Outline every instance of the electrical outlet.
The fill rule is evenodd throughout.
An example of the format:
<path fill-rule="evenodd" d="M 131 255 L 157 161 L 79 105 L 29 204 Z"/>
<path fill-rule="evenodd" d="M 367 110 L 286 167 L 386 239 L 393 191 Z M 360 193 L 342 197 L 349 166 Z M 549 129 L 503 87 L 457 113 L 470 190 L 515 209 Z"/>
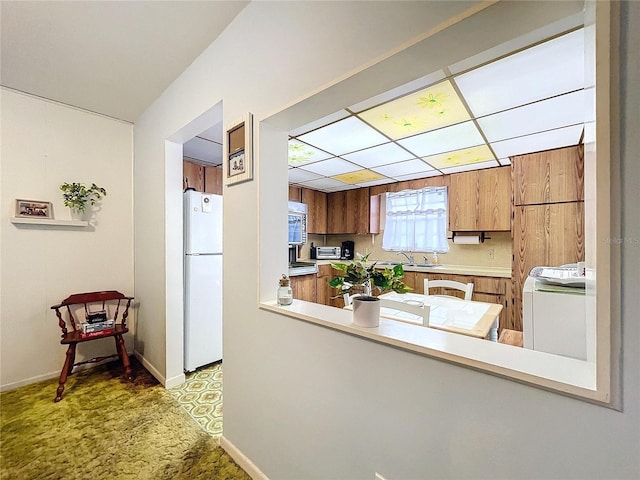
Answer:
<path fill-rule="evenodd" d="M 494 250 L 495 249 L 491 248 L 489 249 L 488 250 L 488 258 L 490 259 L 494 259 Z"/>

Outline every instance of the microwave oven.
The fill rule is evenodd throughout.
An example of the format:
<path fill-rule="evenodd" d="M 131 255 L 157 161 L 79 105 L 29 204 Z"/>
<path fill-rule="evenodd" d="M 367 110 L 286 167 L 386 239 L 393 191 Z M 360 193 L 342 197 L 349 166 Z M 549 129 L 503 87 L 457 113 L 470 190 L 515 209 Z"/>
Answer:
<path fill-rule="evenodd" d="M 288 205 L 288 241 L 289 245 L 304 245 L 307 241 L 307 205 L 302 203 L 290 201 Z"/>

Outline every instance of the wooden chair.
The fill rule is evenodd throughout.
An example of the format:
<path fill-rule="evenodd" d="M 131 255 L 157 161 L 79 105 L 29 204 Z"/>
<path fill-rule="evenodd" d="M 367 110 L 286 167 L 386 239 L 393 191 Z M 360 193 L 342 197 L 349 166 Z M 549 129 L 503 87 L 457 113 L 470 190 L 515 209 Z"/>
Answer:
<path fill-rule="evenodd" d="M 60 343 L 68 346 L 65 361 L 59 379 L 59 384 L 54 401 L 59 402 L 62 398 L 65 382 L 75 366 L 96 362 L 115 357 L 119 357 L 124 367 L 127 379 L 133 379 L 128 355 L 125 346 L 123 335 L 129 331 L 126 325 L 130 304 L 134 297 L 128 297 L 117 291 L 103 291 L 99 292 L 80 293 L 71 295 L 57 305 L 51 306 L 51 309 L 55 310 L 62 333 Z M 75 363 L 76 350 L 77 344 L 107 337 L 115 338 L 116 354 L 108 356 L 96 357 L 86 361 Z M 84 309 L 84 319 L 80 321 L 75 317 L 82 308 Z M 67 313 L 66 320 L 62 317 L 65 309 Z M 124 309 L 119 319 L 120 308 Z M 97 306 L 99 310 L 90 310 Z"/>
<path fill-rule="evenodd" d="M 465 283 L 449 280 L 429 280 L 425 278 L 424 281 L 424 295 L 429 295 L 429 288 L 441 288 L 457 290 L 464 292 L 464 299 L 458 296 L 450 295 L 439 295 L 468 301 L 472 300 L 472 295 L 474 284 L 472 283 Z"/>

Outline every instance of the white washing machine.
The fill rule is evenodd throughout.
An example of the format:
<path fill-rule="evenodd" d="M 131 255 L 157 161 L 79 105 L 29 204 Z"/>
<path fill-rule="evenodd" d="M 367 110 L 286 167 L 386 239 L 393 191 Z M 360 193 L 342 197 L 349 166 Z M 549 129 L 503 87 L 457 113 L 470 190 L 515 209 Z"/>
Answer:
<path fill-rule="evenodd" d="M 582 360 L 595 361 L 595 325 L 591 326 L 586 314 L 586 299 L 583 289 L 571 289 L 576 293 L 567 293 L 567 291 L 550 291 L 554 289 L 541 284 L 532 277 L 528 277 L 523 287 L 523 339 L 524 347 L 534 350 L 571 357 Z"/>

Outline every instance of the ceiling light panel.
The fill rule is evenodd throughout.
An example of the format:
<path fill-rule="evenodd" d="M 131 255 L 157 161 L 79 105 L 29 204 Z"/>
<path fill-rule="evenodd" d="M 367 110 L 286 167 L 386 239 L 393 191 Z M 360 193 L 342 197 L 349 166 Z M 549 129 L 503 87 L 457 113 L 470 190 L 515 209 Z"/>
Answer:
<path fill-rule="evenodd" d="M 387 143 L 382 145 L 341 156 L 345 159 L 361 166 L 367 168 L 408 160 L 416 157 L 394 143 Z"/>
<path fill-rule="evenodd" d="M 304 169 L 320 175 L 327 176 L 327 177 L 356 171 L 362 168 L 358 166 L 339 158 L 334 157 L 330 159 L 306 165 Z"/>
<path fill-rule="evenodd" d="M 483 144 L 484 140 L 474 123 L 470 121 L 469 121 L 411 137 L 398 141 L 398 143 L 419 157 L 423 157 L 436 154 L 465 148 Z"/>
<path fill-rule="evenodd" d="M 582 125 L 577 125 L 525 136 L 503 141 L 491 143 L 491 147 L 499 158 L 531 153 L 575 145 L 579 143 L 583 127 Z"/>
<path fill-rule="evenodd" d="M 584 91 L 580 90 L 572 93 L 563 95 L 546 100 L 481 118 L 477 120 L 488 141 L 493 142 L 577 124 L 582 124 L 585 120 L 585 110 Z"/>
<path fill-rule="evenodd" d="M 323 177 L 315 173 L 310 172 L 300 168 L 293 168 L 288 170 L 289 183 L 299 183 L 317 179 Z"/>
<path fill-rule="evenodd" d="M 329 178 L 322 178 L 302 183 L 300 184 L 307 188 L 318 190 L 323 190 L 333 189 L 340 190 L 344 189 L 351 188 L 351 186 L 339 181 Z"/>
<path fill-rule="evenodd" d="M 423 160 L 438 169 L 453 167 L 464 165 L 479 163 L 496 159 L 487 145 L 481 145 L 475 147 L 444 153 L 423 158 Z"/>
<path fill-rule="evenodd" d="M 417 173 L 423 173 L 434 169 L 422 161 L 417 159 L 398 163 L 376 167 L 371 169 L 388 177 L 396 177 L 402 175 L 407 175 Z"/>
<path fill-rule="evenodd" d="M 364 182 L 375 181 L 380 180 L 385 178 L 384 176 L 378 173 L 374 172 L 370 170 L 365 169 L 353 172 L 337 175 L 331 176 L 336 180 L 349 184 L 358 184 Z"/>
<path fill-rule="evenodd" d="M 364 120 L 394 140 L 455 124 L 470 119 L 468 112 L 449 81 L 448 80 L 358 114 Z"/>
<path fill-rule="evenodd" d="M 294 140 L 290 140 L 288 144 L 288 162 L 290 166 L 299 166 L 314 162 L 331 158 L 333 155 L 301 142 Z"/>
<path fill-rule="evenodd" d="M 314 131 L 308 133 L 298 137 L 299 140 L 335 155 L 341 155 L 388 142 L 388 138 L 378 132 L 366 124 L 356 117 L 350 117 Z"/>
<path fill-rule="evenodd" d="M 349 110 L 356 113 L 379 105 L 390 101 L 394 99 L 422 89 L 445 78 L 445 74 L 441 69 L 435 72 L 408 83 L 405 84 L 356 104 L 349 107 Z"/>
<path fill-rule="evenodd" d="M 486 115 L 579 89 L 584 88 L 584 37 L 583 28 L 471 71 L 455 78 L 456 84 L 475 117 Z"/>
<path fill-rule="evenodd" d="M 345 110 L 341 110 L 332 114 L 292 130 L 289 133 L 290 136 L 297 136 L 326 125 L 350 116 L 349 112 Z"/>
<path fill-rule="evenodd" d="M 455 167 L 443 168 L 442 171 L 444 174 L 448 174 L 462 172 L 466 171 L 477 170 L 494 167 L 498 167 L 499 165 L 497 161 L 493 160 L 492 161 L 484 162 L 458 166 Z"/>

